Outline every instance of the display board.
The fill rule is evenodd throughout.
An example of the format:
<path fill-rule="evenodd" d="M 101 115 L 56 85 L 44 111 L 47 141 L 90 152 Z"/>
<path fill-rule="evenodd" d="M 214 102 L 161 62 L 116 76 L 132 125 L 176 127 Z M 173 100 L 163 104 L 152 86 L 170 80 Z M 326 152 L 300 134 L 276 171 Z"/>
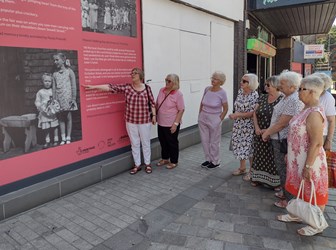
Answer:
<path fill-rule="evenodd" d="M 125 127 L 124 117 L 125 103 L 123 95 L 96 91 L 87 91 L 81 86 L 85 84 L 124 83 L 131 81 L 130 72 L 133 67 L 142 67 L 141 0 L 1 0 L 0 5 L 0 129 L 0 186 L 8 184 L 76 163 L 126 147 L 130 144 Z"/>

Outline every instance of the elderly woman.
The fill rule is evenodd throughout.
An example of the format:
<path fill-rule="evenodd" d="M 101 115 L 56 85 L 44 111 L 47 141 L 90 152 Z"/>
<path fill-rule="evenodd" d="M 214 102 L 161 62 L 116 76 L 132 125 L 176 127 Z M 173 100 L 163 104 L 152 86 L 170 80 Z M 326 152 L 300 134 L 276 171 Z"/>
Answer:
<path fill-rule="evenodd" d="M 232 147 L 233 153 L 236 158 L 240 160 L 240 164 L 239 168 L 232 173 L 235 176 L 241 175 L 246 173 L 246 161 L 248 158 L 250 162 L 250 166 L 252 166 L 253 147 L 252 148 L 254 131 L 253 118 L 253 114 L 258 101 L 259 96 L 256 90 L 259 87 L 258 78 L 255 74 L 245 74 L 242 78 L 240 84 L 240 89 L 238 93 L 237 97 L 234 103 L 234 110 L 235 112 L 229 115 L 230 119 L 234 120 L 232 132 Z M 249 181 L 250 179 L 250 170 L 243 178 L 244 180 Z"/>
<path fill-rule="evenodd" d="M 327 91 L 331 86 L 333 82 L 331 78 L 326 74 L 324 73 L 319 72 L 312 75 L 320 77 L 323 80 L 324 84 L 324 90 L 321 95 L 320 98 L 320 104 L 324 109 L 324 110 L 326 117 L 326 126 L 325 126 L 323 131 L 324 143 L 324 149 L 329 151 L 332 149 L 331 146 L 332 141 L 335 129 L 335 117 L 336 113 L 335 108 L 335 100 L 331 93 Z"/>
<path fill-rule="evenodd" d="M 141 170 L 141 159 L 140 144 L 142 145 L 143 157 L 144 155 L 145 169 L 146 173 L 150 174 L 152 172 L 152 168 L 150 164 L 151 160 L 150 138 L 151 124 L 156 124 L 155 102 L 150 86 L 143 84 L 144 76 L 144 72 L 138 68 L 133 68 L 130 74 L 132 78 L 132 83 L 114 85 L 110 84 L 96 85 L 82 85 L 87 89 L 95 89 L 103 91 L 108 91 L 114 93 L 121 93 L 125 95 L 126 109 L 125 116 L 127 132 L 131 142 L 132 153 L 135 165 L 131 170 L 129 174 L 135 174 Z M 151 119 L 150 115 L 148 103 L 150 103 L 153 116 Z"/>
<path fill-rule="evenodd" d="M 280 179 L 275 165 L 274 158 L 274 154 L 271 143 L 270 141 L 263 141 L 262 136 L 263 132 L 269 127 L 274 107 L 284 96 L 280 93 L 278 87 L 278 81 L 277 76 L 270 76 L 266 81 L 265 88 L 266 94 L 260 97 L 253 116 L 254 127 L 255 129 L 254 142 L 253 146 L 254 148 L 253 165 L 252 163 L 251 185 L 256 186 L 260 184 L 265 184 L 271 187 L 276 187 L 280 186 Z"/>
<path fill-rule="evenodd" d="M 165 79 L 166 86 L 160 90 L 157 99 L 156 106 L 158 129 L 158 137 L 161 147 L 161 155 L 162 159 L 155 165 L 160 166 L 168 164 L 166 167 L 168 169 L 172 169 L 176 167 L 178 163 L 179 151 L 179 144 L 178 137 L 182 116 L 184 112 L 185 107 L 184 102 L 183 95 L 181 91 L 179 91 L 179 79 L 178 75 L 174 74 L 168 74 Z"/>
<path fill-rule="evenodd" d="M 226 77 L 224 73 L 219 71 L 217 71 L 212 74 L 211 81 L 211 86 L 205 88 L 199 111 L 198 123 L 199 127 L 201 140 L 205 156 L 206 161 L 201 164 L 201 166 L 210 169 L 215 168 L 220 166 L 220 153 L 221 129 L 222 122 L 227 113 L 228 109 L 227 95 L 225 90 L 221 86 L 226 82 Z"/>
<path fill-rule="evenodd" d="M 299 98 L 305 105 L 304 109 L 297 115 L 292 118 L 289 124 L 288 143 L 288 160 L 286 184 L 286 190 L 296 197 L 298 193 L 299 188 L 302 178 L 305 182 L 304 195 L 304 199 L 309 202 L 311 189 L 311 180 L 313 181 L 316 191 L 316 200 L 317 204 L 323 211 L 328 201 L 328 172 L 325 152 L 323 146 L 323 129 L 326 118 L 323 111 L 323 107 L 320 106 L 319 99 L 321 94 L 324 89 L 324 83 L 322 79 L 312 75 L 305 78 L 301 81 L 301 85 L 299 89 Z M 323 229 L 317 229 L 310 226 L 306 226 L 298 230 L 299 234 L 307 236 L 314 235 L 323 231 Z M 288 214 L 278 216 L 278 220 L 287 222 L 292 221 L 298 222 L 301 219 Z"/>
<path fill-rule="evenodd" d="M 282 189 L 282 193 L 281 191 L 275 194 L 276 197 L 280 198 L 280 200 L 274 203 L 274 205 L 281 208 L 286 208 L 288 201 L 293 197 L 285 190 L 286 174 L 286 164 L 285 157 L 286 153 L 280 151 L 280 140 L 287 139 L 288 129 L 288 125 L 291 118 L 297 114 L 302 110 L 304 105 L 299 99 L 297 90 L 300 85 L 300 82 L 302 78 L 301 75 L 295 72 L 288 71 L 280 74 L 279 79 L 280 86 L 279 84 L 280 91 L 284 94 L 284 98 L 275 106 L 273 112 L 270 127 L 266 129 L 262 136 L 262 138 L 265 142 L 271 138 L 272 145 L 273 147 L 275 164 L 277 168 L 280 178 L 280 182 Z"/>

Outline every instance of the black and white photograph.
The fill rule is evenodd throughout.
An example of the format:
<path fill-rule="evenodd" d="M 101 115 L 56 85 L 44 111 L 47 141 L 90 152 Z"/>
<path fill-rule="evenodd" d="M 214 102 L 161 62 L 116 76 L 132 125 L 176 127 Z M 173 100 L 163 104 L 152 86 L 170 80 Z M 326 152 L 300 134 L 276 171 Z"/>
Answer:
<path fill-rule="evenodd" d="M 32 48 L 0 47 L 0 72 L 1 78 L 0 85 L 1 89 L 0 94 L 0 160 L 9 158 L 24 154 L 66 145 L 82 139 L 79 90 L 78 65 L 78 55 L 77 51 L 71 50 L 63 50 Z"/>
<path fill-rule="evenodd" d="M 84 31 L 102 33 L 122 36 L 137 37 L 136 19 L 136 4 L 135 0 L 81 0 L 82 18 L 82 30 Z"/>

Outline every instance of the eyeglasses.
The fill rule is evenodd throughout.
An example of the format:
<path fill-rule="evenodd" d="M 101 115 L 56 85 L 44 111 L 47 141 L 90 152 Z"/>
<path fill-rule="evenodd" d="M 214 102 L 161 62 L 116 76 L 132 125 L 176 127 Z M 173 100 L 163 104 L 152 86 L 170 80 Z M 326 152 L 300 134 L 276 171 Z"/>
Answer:
<path fill-rule="evenodd" d="M 219 79 L 212 77 L 209 79 L 212 81 L 219 81 Z"/>
<path fill-rule="evenodd" d="M 242 83 L 246 83 L 249 84 L 249 81 L 242 79 L 241 81 Z"/>
<path fill-rule="evenodd" d="M 171 83 L 172 81 L 168 79 L 165 79 L 166 84 L 167 83 Z"/>
<path fill-rule="evenodd" d="M 130 75 L 134 75 L 139 74 L 138 72 L 131 72 Z"/>
<path fill-rule="evenodd" d="M 309 90 L 309 89 L 301 87 L 301 88 L 298 89 L 299 92 L 307 90 Z"/>

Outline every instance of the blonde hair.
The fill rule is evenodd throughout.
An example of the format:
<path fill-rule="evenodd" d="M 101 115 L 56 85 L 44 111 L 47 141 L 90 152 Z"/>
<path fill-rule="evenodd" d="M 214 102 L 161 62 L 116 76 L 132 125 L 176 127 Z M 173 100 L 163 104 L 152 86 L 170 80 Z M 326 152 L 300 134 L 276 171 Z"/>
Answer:
<path fill-rule="evenodd" d="M 176 90 L 180 88 L 179 76 L 175 74 L 171 73 L 172 74 L 168 74 L 166 77 L 166 78 L 170 78 L 170 79 L 173 83 L 174 84 L 172 88 L 172 90 Z"/>
<path fill-rule="evenodd" d="M 226 79 L 226 75 L 221 71 L 216 71 L 211 75 L 213 76 L 217 76 L 218 80 L 220 81 L 220 85 L 223 85 L 225 83 Z"/>

